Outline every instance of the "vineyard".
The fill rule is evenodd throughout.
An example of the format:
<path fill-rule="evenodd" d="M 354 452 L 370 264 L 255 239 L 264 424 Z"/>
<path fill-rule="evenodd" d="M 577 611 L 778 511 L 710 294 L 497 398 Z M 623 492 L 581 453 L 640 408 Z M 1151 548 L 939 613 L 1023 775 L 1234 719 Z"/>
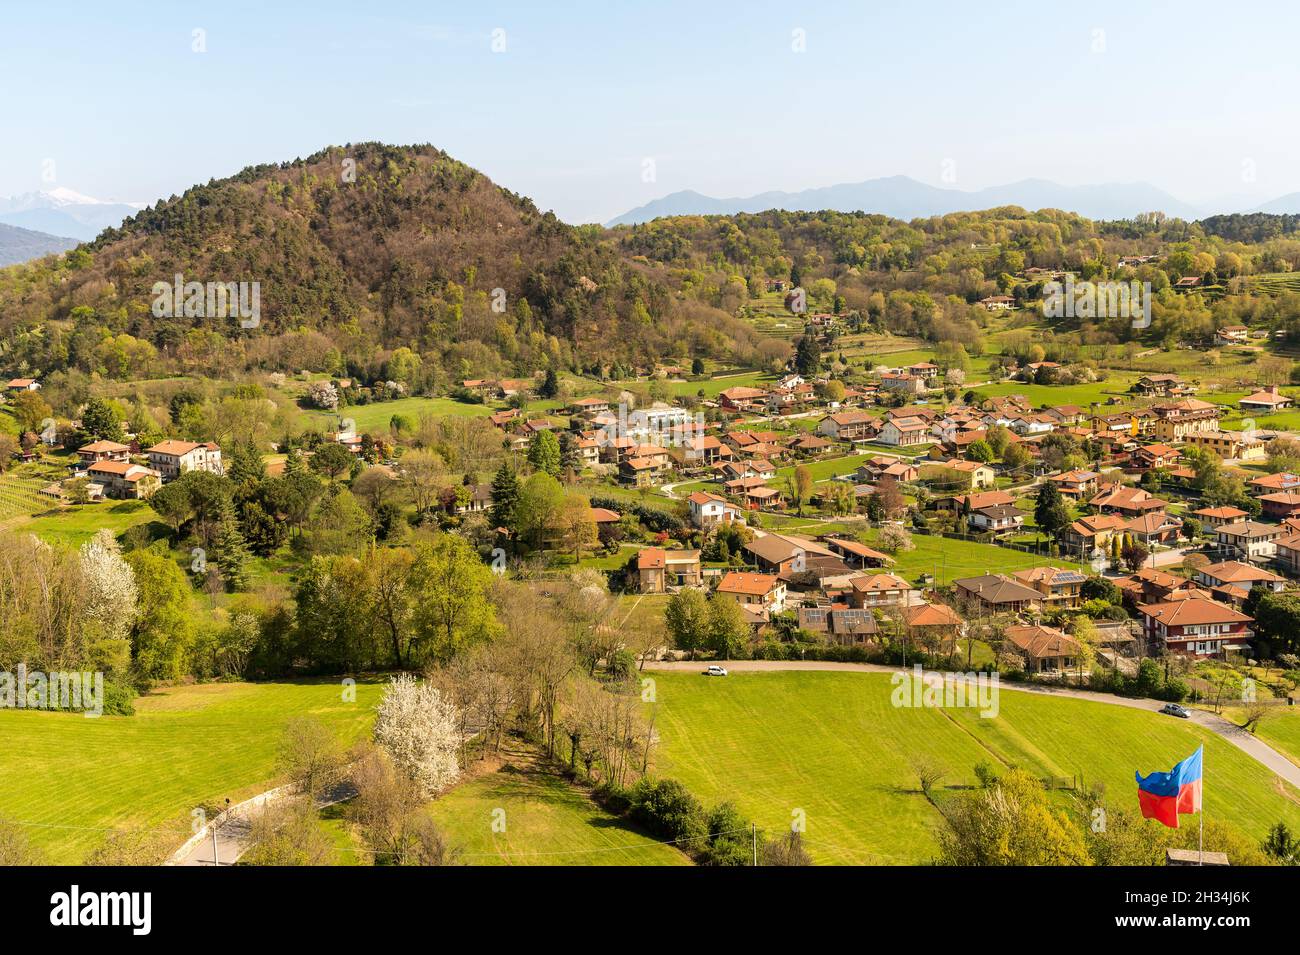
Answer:
<path fill-rule="evenodd" d="M 1300 292 L 1300 272 L 1280 272 L 1263 274 L 1249 278 L 1249 287 L 1251 291 L 1269 294 L 1280 294 L 1290 292 Z"/>
<path fill-rule="evenodd" d="M 44 463 L 22 464 L 0 476 L 0 522 L 18 516 L 29 515 L 50 509 L 55 503 L 53 499 L 40 493 L 40 489 L 65 476 L 65 472 L 60 466 Z"/>

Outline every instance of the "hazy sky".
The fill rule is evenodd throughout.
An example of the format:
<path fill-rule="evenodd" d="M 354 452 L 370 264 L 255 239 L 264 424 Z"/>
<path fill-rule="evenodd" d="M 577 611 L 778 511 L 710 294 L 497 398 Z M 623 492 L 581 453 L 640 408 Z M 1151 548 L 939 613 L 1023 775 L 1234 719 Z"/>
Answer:
<path fill-rule="evenodd" d="M 1300 189 L 1300 126 L 1295 120 L 1300 64 L 1294 46 L 1300 15 L 1296 2 L 1103 2 L 714 2 L 401 2 L 41 3 L 6 0 L 0 10 L 0 196 L 61 186 L 101 198 L 148 202 L 251 164 L 304 156 L 325 145 L 374 139 L 395 143 L 431 142 L 570 221 L 600 221 L 679 188 L 728 197 L 903 174 L 934 184 L 974 189 L 1034 176 L 1069 184 L 1145 180 L 1191 202 L 1243 196 L 1263 200 Z M 199 29 L 207 52 L 193 51 Z"/>

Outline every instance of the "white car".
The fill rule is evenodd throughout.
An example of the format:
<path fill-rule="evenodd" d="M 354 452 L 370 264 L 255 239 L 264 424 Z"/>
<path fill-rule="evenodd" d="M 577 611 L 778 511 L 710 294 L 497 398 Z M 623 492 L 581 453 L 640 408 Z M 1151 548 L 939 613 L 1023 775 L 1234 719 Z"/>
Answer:
<path fill-rule="evenodd" d="M 717 665 L 711 665 L 704 671 L 704 675 L 711 676 L 719 676 L 724 677 L 728 675 L 728 671 L 724 667 Z"/>

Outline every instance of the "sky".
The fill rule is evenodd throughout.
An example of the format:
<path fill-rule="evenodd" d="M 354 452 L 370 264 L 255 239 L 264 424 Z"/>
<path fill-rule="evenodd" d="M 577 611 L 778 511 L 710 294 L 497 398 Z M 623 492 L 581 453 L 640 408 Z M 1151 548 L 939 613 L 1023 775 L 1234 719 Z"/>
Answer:
<path fill-rule="evenodd" d="M 1300 67 L 1294 48 L 1300 5 L 1293 2 L 986 2 L 729 2 L 722 0 L 631 2 L 288 2 L 50 3 L 3 0 L 0 12 L 0 196 L 62 187 L 107 200 L 151 202 L 252 164 L 288 160 L 346 142 L 432 143 L 570 222 L 604 221 L 659 196 L 686 188 L 723 198 L 905 174 L 930 184 L 971 190 L 1036 176 L 1067 184 L 1147 181 L 1188 202 L 1263 200 L 1300 190 L 1300 125 L 1293 120 Z"/>

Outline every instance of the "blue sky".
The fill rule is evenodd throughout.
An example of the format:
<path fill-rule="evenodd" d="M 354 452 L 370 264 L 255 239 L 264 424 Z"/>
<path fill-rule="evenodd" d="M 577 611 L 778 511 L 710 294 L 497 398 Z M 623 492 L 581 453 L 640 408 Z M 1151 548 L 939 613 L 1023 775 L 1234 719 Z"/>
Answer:
<path fill-rule="evenodd" d="M 253 163 L 304 156 L 327 144 L 376 139 L 397 143 L 431 142 L 571 221 L 600 221 L 679 188 L 729 196 L 902 174 L 968 190 L 1034 176 L 1070 184 L 1145 180 L 1193 202 L 1245 195 L 1263 200 L 1300 189 L 1300 131 L 1293 106 L 1300 70 L 1293 46 L 1300 10 L 1296 3 L 1231 3 L 832 2 L 474 3 L 405 2 L 36 4 L 10 2 L 0 15 L 0 196 L 59 185 L 101 198 L 148 202 Z M 206 53 L 193 52 L 195 29 L 205 30 Z M 505 51 L 493 52 L 493 30 L 504 31 Z M 54 160 L 55 183 L 41 179 L 46 160 Z M 795 52 L 795 30 L 803 30 L 805 51 Z"/>

